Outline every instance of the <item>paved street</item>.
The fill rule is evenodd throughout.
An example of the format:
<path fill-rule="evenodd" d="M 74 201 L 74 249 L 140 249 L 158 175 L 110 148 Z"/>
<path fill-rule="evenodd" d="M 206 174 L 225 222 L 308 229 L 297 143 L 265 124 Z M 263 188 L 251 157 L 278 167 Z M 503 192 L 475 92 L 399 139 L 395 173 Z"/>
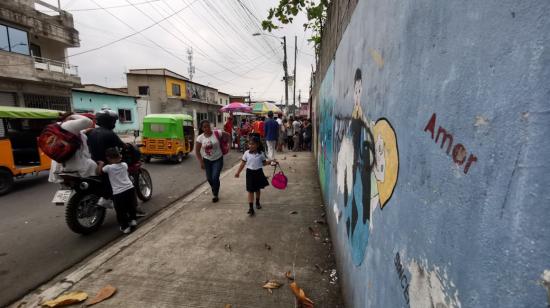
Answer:
<path fill-rule="evenodd" d="M 57 207 L 49 202 L 58 186 L 47 182 L 47 172 L 39 176 L 21 180 L 13 192 L 0 198 L 1 217 L 0 215 L 0 306 L 4 306 L 22 296 L 35 287 L 88 256 L 120 236 L 113 211 L 109 211 L 103 227 L 95 234 L 88 236 L 81 236 L 70 231 L 64 221 L 64 207 Z M 192 191 L 196 187 L 205 181 L 205 177 L 194 156 L 190 155 L 182 164 L 177 165 L 157 160 L 145 165 L 153 177 L 154 192 L 152 200 L 142 206 L 150 214 L 160 210 L 169 204 Z M 225 168 L 231 167 L 240 157 L 239 153 L 233 152 L 226 156 Z"/>

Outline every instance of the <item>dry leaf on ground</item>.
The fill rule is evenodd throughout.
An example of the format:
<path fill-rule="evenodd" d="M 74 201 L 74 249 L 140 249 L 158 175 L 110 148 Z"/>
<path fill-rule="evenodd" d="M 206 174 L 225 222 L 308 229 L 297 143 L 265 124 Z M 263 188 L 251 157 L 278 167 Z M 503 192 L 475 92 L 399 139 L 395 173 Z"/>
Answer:
<path fill-rule="evenodd" d="M 285 277 L 290 280 L 294 280 L 294 277 L 291 271 L 287 271 L 285 274 Z"/>
<path fill-rule="evenodd" d="M 321 224 L 325 224 L 325 221 L 323 220 L 314 220 L 314 223 Z"/>
<path fill-rule="evenodd" d="M 52 300 L 47 301 L 41 304 L 42 306 L 51 307 L 49 308 L 58 307 L 74 304 L 77 303 L 84 301 L 88 298 L 88 294 L 84 292 L 78 291 L 74 291 L 76 292 L 72 292 L 64 294 Z"/>
<path fill-rule="evenodd" d="M 272 248 L 269 244 L 265 243 L 265 247 L 267 250 L 271 250 Z"/>
<path fill-rule="evenodd" d="M 272 293 L 272 289 L 276 289 L 280 288 L 283 284 L 280 283 L 274 280 L 271 280 L 267 282 L 263 285 L 263 288 L 267 289 L 270 293 Z"/>
<path fill-rule="evenodd" d="M 100 290 L 92 300 L 88 303 L 87 302 L 87 306 L 91 306 L 95 304 L 99 303 L 111 297 L 116 293 L 117 289 L 111 285 L 106 285 L 105 287 Z"/>
<path fill-rule="evenodd" d="M 296 211 L 290 211 L 289 214 L 292 215 L 298 214 L 298 212 Z"/>
<path fill-rule="evenodd" d="M 298 301 L 302 306 L 303 307 L 309 308 L 313 308 L 314 304 L 312 300 L 308 298 L 303 290 L 297 286 L 296 282 L 291 282 L 290 287 L 292 291 L 296 297 Z"/>

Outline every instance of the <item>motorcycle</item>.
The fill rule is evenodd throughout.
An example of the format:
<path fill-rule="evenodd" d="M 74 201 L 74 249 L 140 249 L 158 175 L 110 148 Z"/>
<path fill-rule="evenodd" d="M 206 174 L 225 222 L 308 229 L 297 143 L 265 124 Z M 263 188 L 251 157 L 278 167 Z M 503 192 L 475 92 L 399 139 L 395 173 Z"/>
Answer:
<path fill-rule="evenodd" d="M 101 197 L 108 198 L 104 176 L 95 176 L 82 178 L 70 173 L 60 173 L 59 175 L 63 180 L 61 189 L 56 192 L 52 201 L 55 205 L 65 205 L 65 219 L 68 226 L 73 232 L 81 234 L 89 234 L 98 230 L 101 226 L 105 218 L 107 206 L 98 204 Z M 136 192 L 137 197 L 141 200 L 145 202 L 151 199 L 153 190 L 152 180 L 148 171 L 142 167 L 143 164 L 139 156 L 135 152 L 135 148 L 127 146 L 122 152 L 123 159 L 128 165 L 129 178 L 133 182 Z"/>

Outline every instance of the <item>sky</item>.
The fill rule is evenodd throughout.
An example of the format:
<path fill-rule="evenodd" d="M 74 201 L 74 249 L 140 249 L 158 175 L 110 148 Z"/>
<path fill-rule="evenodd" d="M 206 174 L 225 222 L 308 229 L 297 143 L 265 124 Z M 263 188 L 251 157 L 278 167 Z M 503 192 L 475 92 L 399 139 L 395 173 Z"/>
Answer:
<path fill-rule="evenodd" d="M 75 28 L 79 31 L 81 44 L 79 48 L 70 48 L 68 62 L 77 66 L 83 84 L 92 83 L 110 87 L 126 87 L 125 73 L 130 69 L 143 68 L 166 68 L 189 78 L 188 49 L 192 48 L 195 71 L 193 81 L 216 88 L 232 95 L 248 95 L 249 90 L 253 100 L 284 100 L 282 35 L 287 37 L 288 69 L 289 76 L 293 74 L 295 44 L 298 48 L 296 95 L 302 90 L 301 101 L 308 100 L 312 65 L 315 61 L 313 47 L 307 40 L 312 34 L 308 31 L 304 31 L 303 24 L 307 19 L 302 14 L 296 18 L 295 23 L 269 33 L 261 30 L 260 22 L 266 17 L 269 8 L 277 5 L 278 0 L 60 0 L 61 8 L 73 14 Z M 293 102 L 292 87 L 289 91 L 289 104 Z M 57 5 L 57 0 L 45 0 L 51 4 Z M 268 35 L 253 36 L 257 31 Z M 293 42 L 297 35 L 297 45 Z"/>

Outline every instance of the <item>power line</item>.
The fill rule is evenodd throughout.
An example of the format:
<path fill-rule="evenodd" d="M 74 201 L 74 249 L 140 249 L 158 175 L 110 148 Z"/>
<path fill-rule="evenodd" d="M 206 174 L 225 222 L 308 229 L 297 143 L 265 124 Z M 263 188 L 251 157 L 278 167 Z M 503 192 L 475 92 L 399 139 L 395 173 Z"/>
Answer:
<path fill-rule="evenodd" d="M 84 8 L 80 9 L 65 9 L 65 11 L 72 12 L 97 11 L 102 9 L 100 8 Z M 160 0 L 149 0 L 151 1 L 147 1 L 134 3 L 134 5 L 139 5 L 162 1 Z M 108 9 L 121 8 L 127 7 L 131 6 L 126 4 L 124 5 L 118 5 L 107 7 L 104 9 Z M 39 10 L 39 12 L 56 12 L 53 10 Z"/>
<path fill-rule="evenodd" d="M 168 16 L 159 20 L 148 26 L 140 30 L 136 30 L 127 24 L 122 20 L 115 15 L 110 13 L 107 9 L 100 6 L 95 0 L 90 0 L 98 6 L 117 19 L 128 26 L 128 27 L 134 31 L 134 32 L 130 34 L 110 42 L 104 44 L 97 47 L 93 48 L 77 53 L 67 56 L 66 58 L 77 56 L 104 48 L 134 36 L 138 34 L 142 34 L 146 30 L 147 30 L 176 15 L 188 8 L 199 0 L 194 0 L 193 2 L 179 10 Z"/>

